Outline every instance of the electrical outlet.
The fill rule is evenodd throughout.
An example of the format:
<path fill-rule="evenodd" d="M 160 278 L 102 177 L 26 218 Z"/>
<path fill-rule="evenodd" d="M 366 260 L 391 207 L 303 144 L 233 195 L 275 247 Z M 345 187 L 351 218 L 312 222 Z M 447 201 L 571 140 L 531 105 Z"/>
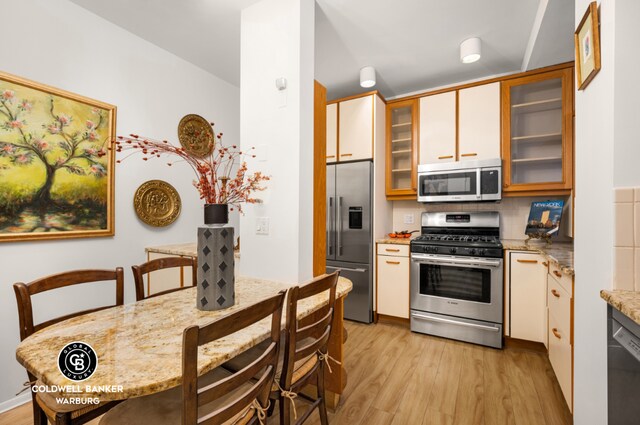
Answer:
<path fill-rule="evenodd" d="M 269 218 L 267 217 L 257 217 L 256 220 L 256 234 L 259 235 L 268 235 L 269 233 Z"/>
<path fill-rule="evenodd" d="M 404 217 L 404 224 L 414 224 L 414 215 L 412 214 L 405 214 Z"/>

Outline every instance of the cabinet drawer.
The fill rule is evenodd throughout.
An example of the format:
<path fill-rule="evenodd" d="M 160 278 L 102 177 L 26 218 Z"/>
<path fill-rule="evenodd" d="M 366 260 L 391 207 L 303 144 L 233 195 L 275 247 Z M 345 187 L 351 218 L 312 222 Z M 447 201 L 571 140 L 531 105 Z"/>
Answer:
<path fill-rule="evenodd" d="M 380 255 L 392 256 L 409 257 L 409 245 L 389 244 L 377 244 L 377 254 Z"/>
<path fill-rule="evenodd" d="M 550 314 L 549 317 L 549 359 L 557 378 L 570 411 L 572 411 L 571 397 L 572 391 L 572 346 L 570 343 L 568 332 L 561 328 L 554 316 Z"/>
<path fill-rule="evenodd" d="M 567 292 L 570 298 L 572 296 L 573 280 L 573 276 L 567 274 L 562 272 L 557 263 L 550 261 L 549 264 L 549 272 L 563 288 Z"/>
<path fill-rule="evenodd" d="M 404 318 L 409 318 L 409 257 L 404 257 L 380 255 L 377 258 L 377 313 L 389 316 Z"/>
<path fill-rule="evenodd" d="M 572 341 L 571 334 L 571 299 L 567 293 L 552 275 L 548 275 L 548 281 L 547 302 L 549 310 L 549 314 L 555 318 L 557 324 L 566 334 L 570 343 Z M 549 339 L 553 336 L 549 335 Z"/>

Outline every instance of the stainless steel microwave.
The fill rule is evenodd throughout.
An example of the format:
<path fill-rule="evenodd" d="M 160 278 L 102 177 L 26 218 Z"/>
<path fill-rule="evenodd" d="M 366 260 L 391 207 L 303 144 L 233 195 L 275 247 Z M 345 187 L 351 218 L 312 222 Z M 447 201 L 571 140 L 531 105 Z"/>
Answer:
<path fill-rule="evenodd" d="M 502 176 L 501 158 L 494 159 L 454 162 L 438 164 L 426 164 L 418 166 L 418 202 L 457 202 L 480 201 L 496 201 L 501 199 L 502 191 Z"/>

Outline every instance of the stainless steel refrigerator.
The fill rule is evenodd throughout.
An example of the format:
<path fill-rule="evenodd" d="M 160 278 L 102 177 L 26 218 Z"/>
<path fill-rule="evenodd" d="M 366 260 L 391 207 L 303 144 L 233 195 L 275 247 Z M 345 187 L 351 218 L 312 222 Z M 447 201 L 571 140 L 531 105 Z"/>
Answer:
<path fill-rule="evenodd" d="M 345 299 L 344 316 L 347 319 L 371 324 L 373 316 L 373 298 L 371 265 L 372 261 L 372 161 L 363 161 L 350 163 L 327 165 L 327 273 L 340 269 L 341 275 L 353 281 L 353 289 Z"/>

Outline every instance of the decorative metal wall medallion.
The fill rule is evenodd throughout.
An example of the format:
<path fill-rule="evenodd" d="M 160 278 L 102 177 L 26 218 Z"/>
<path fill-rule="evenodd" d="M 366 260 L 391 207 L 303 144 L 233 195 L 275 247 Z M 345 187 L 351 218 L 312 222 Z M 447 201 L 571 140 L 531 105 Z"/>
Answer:
<path fill-rule="evenodd" d="M 178 138 L 183 148 L 189 153 L 194 156 L 201 158 L 208 156 L 211 152 L 213 148 L 215 140 L 214 132 L 212 126 L 207 120 L 200 116 L 195 114 L 190 114 L 183 117 L 180 121 L 178 127 Z"/>
<path fill-rule="evenodd" d="M 180 214 L 181 210 L 181 200 L 179 195 L 175 188 L 165 181 L 159 180 L 151 180 L 142 184 L 136 191 L 134 198 L 134 208 L 139 218 L 147 224 L 156 227 L 164 227 L 174 222 Z"/>

